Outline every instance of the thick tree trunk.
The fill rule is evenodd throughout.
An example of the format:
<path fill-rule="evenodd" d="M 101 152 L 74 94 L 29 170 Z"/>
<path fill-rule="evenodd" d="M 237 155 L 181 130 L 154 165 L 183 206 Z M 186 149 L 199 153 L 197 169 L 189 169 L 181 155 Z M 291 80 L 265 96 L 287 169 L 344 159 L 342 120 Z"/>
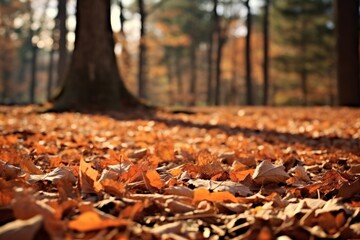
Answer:
<path fill-rule="evenodd" d="M 67 15 L 66 8 L 67 0 L 59 0 L 58 3 L 58 23 L 60 32 L 59 43 L 59 51 L 58 72 L 58 86 L 62 87 L 64 80 L 64 79 L 67 69 L 68 55 L 67 44 L 67 40 L 66 38 L 67 34 L 67 30 L 66 23 Z"/>
<path fill-rule="evenodd" d="M 139 56 L 138 75 L 138 94 L 140 98 L 146 99 L 147 97 L 147 88 L 146 69 L 146 35 L 146 25 L 145 27 L 146 21 L 146 17 L 147 17 L 145 9 L 144 0 L 138 0 L 139 9 L 141 25 L 140 32 Z"/>
<path fill-rule="evenodd" d="M 353 106 L 360 107 L 360 91 L 359 68 L 359 0 L 334 0 L 335 6 L 336 33 L 337 45 L 336 49 L 337 59 L 337 75 L 339 104 L 345 106 Z"/>
<path fill-rule="evenodd" d="M 72 59 L 69 71 L 65 79 L 65 83 L 63 91 L 56 100 L 54 106 L 54 111 L 73 110 L 94 110 L 98 111 L 115 110 L 120 110 L 126 107 L 131 107 L 139 104 L 137 100 L 128 92 L 120 78 L 116 61 L 114 50 L 114 41 L 110 21 L 110 1 L 98 0 L 91 1 L 77 0 L 77 22 L 75 48 Z"/>
<path fill-rule="evenodd" d="M 308 38 L 306 34 L 305 35 L 306 27 L 306 23 L 307 25 L 306 19 L 302 19 L 301 26 L 301 31 L 302 33 L 300 45 L 300 54 L 302 55 L 301 68 L 299 73 L 300 75 L 301 86 L 302 98 L 302 105 L 307 106 L 308 104 L 308 71 L 306 67 L 307 61 L 308 42 Z"/>
<path fill-rule="evenodd" d="M 263 29 L 263 49 L 264 53 L 263 68 L 263 79 L 264 77 L 263 84 L 263 105 L 268 105 L 269 93 L 269 10 L 270 0 L 265 0 L 264 10 Z"/>
<path fill-rule="evenodd" d="M 253 94 L 252 78 L 251 73 L 252 69 L 251 58 L 251 43 L 252 23 L 252 17 L 251 10 L 249 2 L 251 0 L 245 0 L 245 5 L 247 9 L 247 22 L 246 24 L 247 28 L 247 32 L 245 44 L 246 44 L 245 48 L 246 50 L 245 54 L 246 70 L 246 104 L 249 105 L 254 105 Z"/>

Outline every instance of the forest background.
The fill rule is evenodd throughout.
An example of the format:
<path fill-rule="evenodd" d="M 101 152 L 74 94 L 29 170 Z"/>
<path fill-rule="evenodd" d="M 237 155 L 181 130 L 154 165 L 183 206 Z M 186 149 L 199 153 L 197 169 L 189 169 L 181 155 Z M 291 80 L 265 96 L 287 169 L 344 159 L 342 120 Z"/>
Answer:
<path fill-rule="evenodd" d="M 332 0 L 311 1 L 229 0 L 186 0 L 182 1 L 174 0 L 119 0 L 112 1 L 111 22 L 116 42 L 115 50 L 121 75 L 127 87 L 134 95 L 160 106 L 193 105 L 333 105 L 338 105 L 336 73 L 334 6 Z M 0 7 L 0 88 L 2 104 L 16 104 L 43 103 L 55 96 L 63 83 L 64 74 L 69 66 L 70 56 L 74 47 L 76 20 L 76 0 L 0 0 Z"/>

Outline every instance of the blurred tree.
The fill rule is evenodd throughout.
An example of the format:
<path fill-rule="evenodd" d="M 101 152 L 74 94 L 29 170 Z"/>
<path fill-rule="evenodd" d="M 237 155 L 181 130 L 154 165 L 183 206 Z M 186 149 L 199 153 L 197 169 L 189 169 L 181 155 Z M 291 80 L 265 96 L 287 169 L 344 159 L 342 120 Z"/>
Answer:
<path fill-rule="evenodd" d="M 140 103 L 132 96 L 126 88 L 119 74 L 114 51 L 114 42 L 110 20 L 110 1 L 89 1 L 77 0 L 77 6 L 76 19 L 77 19 L 75 47 L 69 70 L 65 78 L 64 87 L 60 94 L 55 100 L 53 108 L 54 111 L 74 110 L 94 110 L 98 111 L 115 110 L 120 110 L 129 107 L 139 106 Z"/>
<path fill-rule="evenodd" d="M 208 49 L 208 54 L 207 59 L 208 63 L 208 67 L 207 72 L 208 70 L 207 77 L 207 103 L 208 105 L 212 105 L 215 97 L 213 92 L 214 88 L 213 79 L 214 79 L 213 70 L 214 52 L 213 54 L 214 48 L 214 40 L 216 31 L 216 27 L 218 16 L 217 12 L 218 0 L 213 0 L 213 5 L 211 15 L 209 38 Z"/>
<path fill-rule="evenodd" d="M 314 1 L 312 0 L 290 0 L 286 1 L 273 1 L 274 11 L 273 26 L 278 34 L 274 36 L 276 41 L 282 49 L 274 60 L 274 66 L 278 69 L 289 74 L 294 72 L 299 76 L 302 96 L 302 105 L 309 105 L 309 77 L 315 75 L 319 76 L 324 75 L 328 72 L 334 57 L 332 55 L 333 43 L 332 39 L 333 33 L 331 26 L 331 8 L 332 10 L 331 0 Z"/>
<path fill-rule="evenodd" d="M 245 60 L 246 68 L 246 104 L 249 105 L 253 105 L 254 103 L 253 89 L 252 78 L 252 74 L 251 53 L 252 47 L 251 49 L 252 20 L 252 16 L 250 4 L 250 0 L 245 0 L 244 3 L 247 10 L 246 24 L 247 30 L 246 38 L 245 45 L 246 43 L 245 52 L 245 56 L 246 62 Z"/>
<path fill-rule="evenodd" d="M 263 64 L 263 95 L 262 104 L 264 105 L 268 105 L 269 95 L 269 14 L 270 0 L 264 0 L 264 6 L 263 27 L 263 46 L 264 57 Z"/>
<path fill-rule="evenodd" d="M 67 70 L 68 64 L 68 59 L 67 38 L 67 33 L 68 33 L 66 24 L 67 16 L 66 5 L 67 7 L 67 0 L 58 0 L 58 9 L 57 24 L 59 28 L 59 50 L 58 71 L 58 81 L 57 85 L 61 87 L 64 83 L 64 78 Z"/>
<path fill-rule="evenodd" d="M 21 18 L 26 11 L 25 5 L 19 0 L 0 0 L 0 56 L 0 93 L 1 91 L 0 101 L 3 103 L 9 103 L 13 102 L 12 96 L 14 91 L 14 86 L 11 82 L 16 65 L 16 51 L 21 43 L 19 36 L 21 31 L 17 25 L 16 20 Z"/>
<path fill-rule="evenodd" d="M 334 0 L 335 6 L 336 32 L 337 46 L 336 50 L 337 56 L 337 75 L 339 98 L 339 105 L 352 106 L 360 107 L 360 91 L 359 68 L 359 1 L 355 0 L 350 0 L 346 1 Z"/>
<path fill-rule="evenodd" d="M 139 52 L 138 73 L 138 96 L 141 98 L 146 99 L 147 95 L 146 90 L 147 90 L 146 69 L 147 65 L 146 60 L 146 38 L 145 33 L 146 35 L 146 27 L 147 11 L 146 13 L 145 7 L 144 0 L 138 0 L 138 4 L 140 17 L 140 35 Z"/>

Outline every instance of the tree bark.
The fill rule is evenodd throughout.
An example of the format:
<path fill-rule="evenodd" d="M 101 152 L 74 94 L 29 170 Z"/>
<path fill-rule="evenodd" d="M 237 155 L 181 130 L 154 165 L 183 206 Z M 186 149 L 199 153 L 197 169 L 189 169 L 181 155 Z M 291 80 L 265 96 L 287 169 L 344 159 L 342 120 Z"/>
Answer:
<path fill-rule="evenodd" d="M 249 5 L 250 0 L 245 0 L 245 4 L 247 11 L 247 20 L 246 24 L 247 28 L 247 32 L 245 44 L 246 44 L 245 48 L 246 50 L 245 54 L 246 70 L 246 104 L 249 105 L 254 105 L 253 94 L 252 78 L 251 73 L 252 69 L 251 58 L 251 43 L 252 23 L 252 17 L 250 3 Z"/>
<path fill-rule="evenodd" d="M 269 95 L 269 12 L 270 0 L 265 0 L 264 10 L 263 29 L 263 49 L 264 53 L 263 68 L 263 79 L 264 77 L 263 84 L 263 105 L 268 105 Z"/>
<path fill-rule="evenodd" d="M 175 63 L 177 79 L 177 100 L 178 104 L 182 104 L 183 102 L 183 97 L 182 99 L 183 94 L 183 90 L 182 67 L 182 50 L 181 48 L 177 48 L 176 50 L 175 57 Z"/>
<path fill-rule="evenodd" d="M 37 62 L 38 48 L 35 43 L 33 43 L 32 47 L 32 51 L 31 68 L 31 75 L 29 91 L 30 91 L 30 103 L 33 104 L 35 103 L 36 99 L 36 80 L 37 66 Z"/>
<path fill-rule="evenodd" d="M 67 43 L 67 30 L 66 23 L 67 15 L 66 8 L 67 0 L 59 0 L 58 3 L 58 20 L 60 36 L 59 39 L 59 51 L 58 72 L 58 86 L 62 86 L 64 81 L 64 79 L 67 69 L 68 56 Z"/>
<path fill-rule="evenodd" d="M 52 96 L 52 92 L 54 80 L 53 76 L 54 60 L 54 54 L 55 52 L 54 45 L 50 51 L 49 56 L 48 77 L 47 90 L 47 99 L 50 100 L 51 100 Z"/>
<path fill-rule="evenodd" d="M 139 9 L 141 26 L 140 31 L 140 38 L 139 51 L 138 80 L 138 94 L 140 98 L 146 99 L 147 97 L 147 89 L 146 68 L 146 35 L 146 27 L 145 25 L 147 16 L 144 3 L 144 0 L 138 0 Z"/>
<path fill-rule="evenodd" d="M 110 21 L 110 1 L 98 0 L 91 1 L 77 0 L 77 23 L 75 47 L 69 71 L 66 76 L 64 88 L 59 96 L 55 101 L 53 110 L 58 111 L 70 110 L 81 111 L 86 111 L 91 110 L 96 111 L 119 110 L 129 107 L 139 106 L 139 102 L 129 93 L 121 79 L 119 74 L 114 51 L 114 41 Z"/>
<path fill-rule="evenodd" d="M 338 90 L 339 104 L 343 106 L 349 106 L 360 107 L 360 92 L 359 69 L 359 12 L 358 14 L 359 6 L 359 1 L 355 0 L 334 0 L 335 10 L 336 33 L 337 47 L 336 45 L 337 65 L 337 78 Z"/>
<path fill-rule="evenodd" d="M 212 18 L 211 24 L 211 28 L 209 36 L 208 56 L 208 63 L 207 68 L 208 66 L 207 73 L 207 103 L 208 105 L 212 105 L 213 101 L 213 57 L 214 41 L 215 25 L 217 10 L 218 0 L 213 0 L 213 5 L 212 14 L 211 18 Z"/>
<path fill-rule="evenodd" d="M 191 106 L 195 106 L 196 104 L 197 99 L 196 94 L 197 88 L 196 90 L 197 82 L 197 62 L 196 43 L 192 43 L 189 56 L 190 58 L 190 75 L 191 73 L 190 80 L 190 92 L 191 100 L 189 104 Z"/>

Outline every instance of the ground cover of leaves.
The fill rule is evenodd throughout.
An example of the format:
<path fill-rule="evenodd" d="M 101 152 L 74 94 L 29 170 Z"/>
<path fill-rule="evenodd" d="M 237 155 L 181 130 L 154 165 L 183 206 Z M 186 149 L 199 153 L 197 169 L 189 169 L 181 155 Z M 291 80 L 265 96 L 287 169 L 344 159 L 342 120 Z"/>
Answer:
<path fill-rule="evenodd" d="M 195 114 L 173 114 L 161 112 L 144 112 L 138 111 L 105 115 L 70 113 L 51 113 L 37 114 L 32 107 L 0 107 L 0 239 L 191 239 L 360 239 L 360 110 L 343 108 L 215 108 L 197 109 Z"/>

